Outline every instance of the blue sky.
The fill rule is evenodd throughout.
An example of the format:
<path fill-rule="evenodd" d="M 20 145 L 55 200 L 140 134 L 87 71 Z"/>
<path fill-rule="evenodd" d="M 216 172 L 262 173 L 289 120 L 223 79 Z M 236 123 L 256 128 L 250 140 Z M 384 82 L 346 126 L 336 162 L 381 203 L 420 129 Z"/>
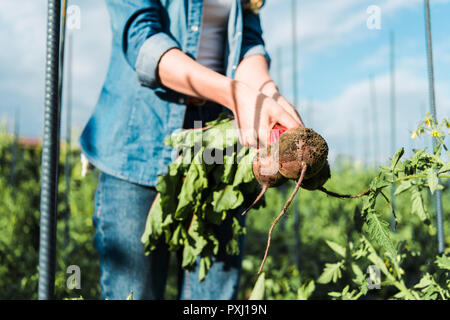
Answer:
<path fill-rule="evenodd" d="M 332 158 L 340 154 L 344 154 L 368 161 L 387 159 L 390 154 L 389 133 L 389 37 L 391 31 L 395 32 L 397 124 L 397 146 L 421 147 L 425 141 L 411 141 L 409 132 L 428 108 L 428 91 L 424 25 L 423 0 L 298 0 L 298 91 L 299 101 L 297 106 L 308 126 L 312 126 L 329 141 Z M 46 0 L 1 0 L 0 5 L 0 39 L 3 48 L 0 52 L 0 115 L 8 119 L 10 130 L 16 109 L 20 107 L 20 130 L 22 135 L 38 137 L 42 134 L 44 87 Z M 73 31 L 73 96 L 73 117 L 75 138 L 79 134 L 96 103 L 108 65 L 111 36 L 107 11 L 103 1 L 72 0 L 81 10 L 81 28 Z M 281 73 L 282 92 L 288 99 L 292 99 L 291 13 L 289 0 L 266 0 L 266 4 L 261 13 L 264 35 L 268 50 L 272 57 L 272 76 L 278 80 Z M 438 117 L 450 116 L 450 0 L 431 0 L 431 7 Z M 369 30 L 365 24 L 369 16 L 366 11 L 370 5 L 378 5 L 381 11 L 381 30 Z M 374 78 L 377 106 L 378 131 L 374 127 L 370 98 L 369 75 Z M 379 145 L 376 158 L 373 143 L 376 134 Z"/>

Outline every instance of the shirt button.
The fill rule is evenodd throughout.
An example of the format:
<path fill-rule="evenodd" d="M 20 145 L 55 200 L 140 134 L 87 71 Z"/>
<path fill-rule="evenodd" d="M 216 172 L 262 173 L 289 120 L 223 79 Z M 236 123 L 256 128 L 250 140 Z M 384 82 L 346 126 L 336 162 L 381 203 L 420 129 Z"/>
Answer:
<path fill-rule="evenodd" d="M 191 28 L 192 31 L 197 32 L 199 28 L 198 27 L 197 25 L 193 25 Z"/>
<path fill-rule="evenodd" d="M 236 65 L 233 65 L 232 68 L 234 71 L 236 69 Z"/>
<path fill-rule="evenodd" d="M 179 98 L 178 102 L 180 103 L 178 104 L 184 104 L 185 100 L 184 98 Z"/>

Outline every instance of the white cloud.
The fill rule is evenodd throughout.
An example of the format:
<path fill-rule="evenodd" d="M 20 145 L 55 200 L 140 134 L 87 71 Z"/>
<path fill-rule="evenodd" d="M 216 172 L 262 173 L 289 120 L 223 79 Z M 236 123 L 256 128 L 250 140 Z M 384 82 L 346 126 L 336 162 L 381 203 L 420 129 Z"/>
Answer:
<path fill-rule="evenodd" d="M 6 112 L 11 119 L 15 107 L 20 106 L 22 110 L 21 126 L 25 135 L 41 135 L 43 114 L 44 90 L 46 0 L 1 0 L 0 5 L 0 40 L 6 49 L 0 50 L 0 114 Z M 300 53 L 331 50 L 339 45 L 351 43 L 367 35 L 365 22 L 367 5 L 379 2 L 383 12 L 383 17 L 391 15 L 400 10 L 418 7 L 422 0 L 377 0 L 325 0 L 307 1 L 299 1 L 299 21 Z M 76 30 L 75 36 L 73 85 L 74 89 L 73 118 L 76 125 L 82 128 L 96 103 L 107 70 L 111 38 L 108 14 L 103 1 L 73 0 L 71 4 L 80 5 L 82 17 L 81 30 Z M 360 82 L 354 79 L 340 95 L 326 101 L 320 101 L 320 95 L 315 103 L 314 123 L 328 136 L 338 150 L 346 150 L 347 131 L 353 121 L 354 131 L 361 129 L 362 108 L 369 109 L 369 89 L 367 81 Z M 427 103 L 427 85 L 424 70 L 424 61 L 413 56 L 402 56 L 398 63 L 397 83 L 399 108 L 410 108 L 409 116 L 415 118 L 416 111 L 422 103 Z M 263 27 L 269 48 L 276 48 L 283 44 L 290 43 L 290 0 L 269 0 L 262 12 Z M 360 68 L 382 69 L 381 73 L 375 73 L 379 98 L 380 110 L 389 106 L 389 83 L 386 67 L 382 68 L 379 61 L 385 64 L 388 53 L 388 47 L 380 47 L 378 51 L 360 63 Z M 436 88 L 439 115 L 450 114 L 448 91 L 448 83 L 439 81 Z M 449 53 L 449 42 L 441 44 L 436 43 L 435 48 L 436 65 L 450 60 Z M 285 46 L 288 51 L 283 52 L 284 83 L 287 87 L 290 83 L 291 57 L 289 46 Z M 307 60 L 300 59 L 300 70 Z M 364 136 L 370 137 L 371 132 L 364 132 Z M 323 117 L 319 123 L 318 116 Z M 419 41 L 424 41 L 421 35 Z M 443 0 L 438 3 L 449 1 Z"/>
<path fill-rule="evenodd" d="M 0 81 L 0 114 L 6 114 L 11 120 L 17 107 L 21 109 L 21 134 L 34 136 L 41 135 L 43 120 L 45 61 L 45 57 L 47 6 L 45 0 L 24 0 L 19 2 L 12 0 L 1 0 L 0 5 L 0 42 L 6 45 L 0 51 L 0 68 L 1 72 Z M 74 125 L 80 127 L 84 125 L 94 107 L 106 73 L 108 62 L 111 39 L 108 15 L 103 1 L 97 1 L 77 0 L 70 3 L 80 6 L 82 19 L 81 30 L 75 30 L 74 37 L 73 74 L 73 91 Z"/>
<path fill-rule="evenodd" d="M 382 29 L 386 25 L 386 21 L 402 10 L 422 9 L 424 0 L 338 0 L 323 0 L 307 1 L 297 1 L 298 19 L 297 25 L 299 42 L 303 50 L 310 52 L 322 51 L 334 46 L 351 43 L 371 36 L 367 28 L 366 23 L 368 16 L 366 9 L 372 5 L 380 6 L 381 12 Z M 291 0 L 269 0 L 261 12 L 263 28 L 266 38 L 270 40 L 269 47 L 274 48 L 290 44 L 292 39 L 291 26 Z M 433 0 L 432 6 L 450 2 L 450 0 Z"/>
<path fill-rule="evenodd" d="M 351 83 L 340 95 L 326 101 L 314 101 L 314 127 L 329 141 L 330 147 L 335 153 L 345 153 L 361 159 L 364 149 L 369 145 L 371 158 L 373 155 L 373 140 L 376 135 L 380 144 L 378 159 L 386 159 L 392 155 L 390 148 L 390 76 L 388 72 L 374 78 L 376 86 L 377 104 L 378 131 L 374 130 L 373 117 L 370 101 L 370 85 L 368 80 Z M 397 128 L 396 132 L 397 138 L 396 148 L 403 146 L 409 147 L 424 143 L 410 140 L 410 133 L 428 110 L 428 83 L 426 77 L 421 77 L 406 67 L 397 69 L 396 76 L 396 124 Z M 436 86 L 436 94 L 438 117 L 443 117 L 450 114 L 450 97 L 447 89 L 450 83 L 438 82 Z M 407 66 L 408 64 L 401 61 L 400 65 Z M 307 101 L 302 104 L 307 106 Z"/>

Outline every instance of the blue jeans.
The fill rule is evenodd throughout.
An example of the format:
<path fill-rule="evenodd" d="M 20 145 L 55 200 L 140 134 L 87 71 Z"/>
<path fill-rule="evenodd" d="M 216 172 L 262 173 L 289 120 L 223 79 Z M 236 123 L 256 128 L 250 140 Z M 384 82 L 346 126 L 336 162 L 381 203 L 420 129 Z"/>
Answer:
<path fill-rule="evenodd" d="M 133 299 L 163 299 L 167 276 L 170 256 L 167 246 L 162 242 L 149 256 L 144 255 L 144 247 L 140 240 L 143 233 L 148 212 L 157 192 L 154 188 L 137 185 L 101 172 L 95 198 L 95 212 L 93 216 L 93 222 L 96 229 L 94 240 L 94 244 L 100 256 L 101 276 L 101 293 L 103 299 L 124 299 L 133 291 Z M 218 255 L 213 258 L 213 264 L 204 281 L 198 282 L 198 268 L 191 272 L 179 269 L 179 299 L 219 299 L 223 300 L 236 299 L 240 273 L 244 240 L 242 236 L 240 243 L 240 256 L 228 256 L 224 250 L 219 250 Z M 231 223 L 224 223 L 217 231 L 220 247 L 224 248 L 231 235 Z"/>

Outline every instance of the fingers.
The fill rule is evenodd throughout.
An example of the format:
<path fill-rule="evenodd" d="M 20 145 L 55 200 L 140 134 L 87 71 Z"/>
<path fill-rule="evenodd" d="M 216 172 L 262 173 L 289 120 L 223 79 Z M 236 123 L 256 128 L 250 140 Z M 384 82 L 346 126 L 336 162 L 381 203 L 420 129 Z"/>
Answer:
<path fill-rule="evenodd" d="M 242 145 L 257 148 L 257 149 L 262 148 L 268 145 L 270 141 L 270 131 L 268 126 L 261 123 L 259 128 L 251 129 L 243 129 L 245 128 L 238 129 L 239 133 L 239 140 Z M 264 122 L 267 123 L 267 121 Z"/>
<path fill-rule="evenodd" d="M 303 124 L 300 119 L 296 119 L 287 112 L 284 110 L 274 117 L 279 124 L 289 129 L 297 128 L 303 126 Z"/>
<path fill-rule="evenodd" d="M 243 130 L 247 133 L 243 133 L 244 141 L 243 145 L 253 147 L 258 147 L 257 138 L 256 138 L 253 130 Z"/>
<path fill-rule="evenodd" d="M 258 147 L 262 146 L 266 146 L 270 144 L 271 140 L 271 135 L 273 127 L 278 123 L 288 129 L 297 128 L 303 126 L 302 121 L 298 118 L 293 116 L 286 110 L 281 106 L 272 100 L 266 100 L 269 102 L 265 106 L 264 110 L 261 114 L 261 119 L 260 119 L 258 128 L 254 128 L 257 132 L 257 139 Z"/>
<path fill-rule="evenodd" d="M 270 144 L 270 129 L 269 131 L 270 126 L 264 125 L 259 128 L 258 131 L 258 148 L 260 147 L 264 147 Z"/>
<path fill-rule="evenodd" d="M 242 128 L 238 128 L 238 133 L 240 143 L 245 146 L 250 147 L 257 147 L 258 144 L 256 132 L 253 130 L 244 128 L 240 127 Z"/>
<path fill-rule="evenodd" d="M 299 123 L 301 127 L 305 127 L 305 126 L 301 117 L 296 108 L 291 104 L 282 96 L 280 94 L 280 97 L 276 100 L 278 104 L 282 106 L 284 110 L 288 112 L 294 119 L 298 120 Z"/>
<path fill-rule="evenodd" d="M 305 127 L 304 123 L 300 115 L 296 109 L 291 105 L 289 105 L 290 107 L 288 111 L 291 116 L 295 118 L 295 119 L 299 121 L 301 127 Z"/>
<path fill-rule="evenodd" d="M 300 126 L 304 127 L 304 124 L 301 118 L 301 117 L 297 111 L 292 105 L 287 105 L 289 106 L 284 106 L 285 110 L 300 124 Z"/>
<path fill-rule="evenodd" d="M 245 129 L 240 124 L 239 126 L 239 121 L 237 121 L 237 127 L 236 129 L 238 133 L 238 138 L 241 145 L 251 147 L 256 147 L 257 145 L 257 140 L 256 135 L 254 130 Z"/>

